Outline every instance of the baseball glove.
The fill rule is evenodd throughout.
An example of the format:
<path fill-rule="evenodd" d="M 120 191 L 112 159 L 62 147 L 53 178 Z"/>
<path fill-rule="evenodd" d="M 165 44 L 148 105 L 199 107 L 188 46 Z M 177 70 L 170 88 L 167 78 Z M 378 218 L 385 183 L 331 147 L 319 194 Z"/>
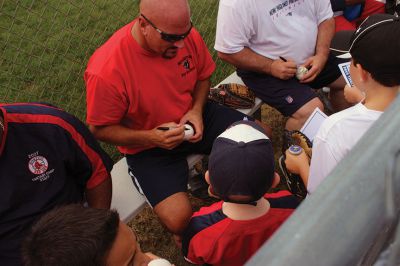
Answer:
<path fill-rule="evenodd" d="M 248 109 L 253 107 L 255 102 L 255 95 L 247 86 L 239 84 L 233 83 L 226 84 L 222 84 L 215 88 L 210 88 L 209 99 L 210 99 L 215 101 L 226 106 L 236 109 Z"/>
<path fill-rule="evenodd" d="M 287 169 L 285 163 L 285 153 L 288 148 L 292 145 L 296 145 L 301 146 L 309 158 L 311 159 L 312 153 L 312 144 L 308 137 L 298 130 L 288 131 L 285 130 L 283 137 L 283 141 L 282 150 L 283 155 L 279 159 L 279 165 L 287 186 L 290 192 L 298 197 L 298 198 L 303 199 L 307 196 L 307 190 L 300 176 L 296 174 L 290 173 Z"/>
<path fill-rule="evenodd" d="M 308 137 L 300 131 L 296 130 L 290 131 L 285 130 L 284 132 L 282 149 L 282 153 L 285 154 L 286 150 L 292 145 L 297 145 L 303 148 L 303 149 L 309 158 L 310 160 L 312 156 L 312 144 Z"/>

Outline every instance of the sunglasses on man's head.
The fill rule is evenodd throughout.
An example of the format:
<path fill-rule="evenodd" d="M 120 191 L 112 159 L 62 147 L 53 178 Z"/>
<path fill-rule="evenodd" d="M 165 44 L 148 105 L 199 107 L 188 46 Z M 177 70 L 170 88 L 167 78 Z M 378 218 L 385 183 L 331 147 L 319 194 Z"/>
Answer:
<path fill-rule="evenodd" d="M 165 40 L 165 41 L 173 43 L 184 39 L 188 36 L 192 28 L 192 22 L 191 22 L 189 30 L 186 33 L 182 34 L 169 34 L 162 31 L 153 24 L 147 17 L 142 14 L 141 15 L 156 31 L 160 33 L 161 37 L 161 39 Z"/>

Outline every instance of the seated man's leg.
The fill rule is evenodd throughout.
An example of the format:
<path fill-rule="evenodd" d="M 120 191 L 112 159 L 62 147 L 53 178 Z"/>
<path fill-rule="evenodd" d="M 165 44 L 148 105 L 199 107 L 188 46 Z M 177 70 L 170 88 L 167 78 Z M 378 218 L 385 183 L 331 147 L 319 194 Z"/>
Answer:
<path fill-rule="evenodd" d="M 299 130 L 304 124 L 313 111 L 318 107 L 319 109 L 323 111 L 324 109 L 323 103 L 321 101 L 317 96 L 305 104 L 293 114 L 289 117 L 286 123 L 285 129 L 290 130 Z"/>
<path fill-rule="evenodd" d="M 154 211 L 159 218 L 169 231 L 174 234 L 174 239 L 179 248 L 181 244 L 181 235 L 186 228 L 189 222 L 192 215 L 192 208 L 188 196 L 187 192 L 178 192 L 168 197 L 160 202 L 154 207 Z"/>
<path fill-rule="evenodd" d="M 215 138 L 229 127 L 233 123 L 245 119 L 249 120 L 253 120 L 261 126 L 266 132 L 270 138 L 272 134 L 272 130 L 269 126 L 262 122 L 246 115 L 236 110 L 216 103 L 210 100 L 206 105 L 205 111 L 203 116 L 205 128 L 205 133 L 208 139 L 212 140 L 211 145 Z"/>
<path fill-rule="evenodd" d="M 187 225 L 192 214 L 191 205 L 186 192 L 187 188 L 188 171 L 188 167 L 185 155 L 171 151 L 158 148 L 147 150 L 134 155 L 128 155 L 126 156 L 129 167 L 129 171 L 136 186 L 141 193 L 145 195 L 146 199 L 153 208 L 155 213 L 170 232 L 176 235 L 180 235 Z"/>
<path fill-rule="evenodd" d="M 188 154 L 192 153 L 207 154 L 211 152 L 212 145 L 217 136 L 226 130 L 232 123 L 245 119 L 254 121 L 254 118 L 248 116 L 236 110 L 219 104 L 213 101 L 208 101 L 205 106 L 203 116 L 203 121 L 204 127 L 203 136 L 202 140 L 196 143 L 183 142 L 176 150 L 184 151 Z M 259 125 L 263 127 L 267 134 L 271 135 L 272 131 L 269 126 L 259 121 L 256 121 Z"/>
<path fill-rule="evenodd" d="M 350 107 L 350 104 L 345 100 L 343 90 L 346 83 L 338 67 L 339 64 L 348 61 L 348 59 L 340 59 L 335 57 L 334 55 L 330 54 L 324 68 L 321 72 L 316 78 L 316 79 L 307 85 L 311 86 L 313 88 L 318 89 L 326 86 L 330 88 L 330 101 L 335 112 L 340 111 L 346 108 Z"/>
<path fill-rule="evenodd" d="M 329 98 L 333 108 L 335 112 L 337 112 L 345 109 L 350 107 L 351 105 L 350 103 L 345 100 L 344 93 L 344 88 L 346 84 L 345 80 L 344 79 L 341 75 L 338 79 L 328 85 L 329 88 L 330 86 Z"/>
<path fill-rule="evenodd" d="M 254 119 L 235 110 L 210 101 L 206 103 L 205 109 L 203 114 L 204 128 L 203 139 L 196 143 L 184 142 L 176 148 L 172 150 L 165 150 L 160 148 L 156 148 L 144 151 L 134 155 L 126 155 L 130 173 L 136 186 L 141 193 L 145 195 L 149 204 L 153 207 L 156 214 L 169 231 L 175 235 L 175 239 L 179 239 L 179 236 L 186 227 L 191 217 L 192 213 L 191 205 L 187 195 L 188 167 L 186 159 L 187 155 L 193 153 L 201 153 L 206 154 L 210 153 L 214 139 L 234 122 L 245 119 L 252 120 Z"/>
<path fill-rule="evenodd" d="M 300 129 L 309 116 L 313 111 L 317 107 L 323 110 L 323 105 L 317 96 L 317 95 L 309 85 L 300 83 L 297 79 L 293 78 L 288 80 L 283 80 L 267 75 L 238 70 L 238 74 L 243 80 L 246 85 L 254 91 L 257 96 L 265 103 L 275 108 L 285 116 L 289 117 L 285 127 L 288 130 Z"/>

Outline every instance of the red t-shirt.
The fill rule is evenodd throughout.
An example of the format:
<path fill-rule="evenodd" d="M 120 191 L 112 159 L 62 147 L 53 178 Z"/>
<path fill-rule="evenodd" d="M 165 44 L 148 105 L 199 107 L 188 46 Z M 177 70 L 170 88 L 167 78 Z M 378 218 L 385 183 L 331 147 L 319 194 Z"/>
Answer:
<path fill-rule="evenodd" d="M 222 201 L 207 207 L 202 208 L 194 214 L 184 234 L 182 246 L 184 255 L 187 260 L 195 264 L 207 264 L 223 266 L 242 266 L 283 223 L 294 211 L 291 202 L 288 207 L 288 197 L 295 197 L 283 190 L 276 195 L 271 195 L 271 209 L 264 215 L 255 219 L 249 220 L 233 220 L 222 213 Z M 281 208 L 274 208 L 275 203 Z M 268 193 L 264 196 L 269 199 Z"/>
<path fill-rule="evenodd" d="M 84 75 L 87 89 L 87 123 L 94 126 L 121 124 L 132 129 L 143 130 L 148 130 L 167 122 L 179 122 L 181 118 L 192 106 L 192 93 L 197 81 L 209 78 L 215 69 L 215 65 L 207 48 L 199 33 L 193 28 L 188 37 L 184 40 L 185 46 L 178 50 L 177 56 L 172 59 L 166 59 L 159 55 L 153 54 L 141 47 L 132 36 L 131 31 L 136 19 L 116 32 L 106 43 L 96 50 L 90 59 Z M 120 153 L 133 154 L 151 147 L 139 147 L 119 146 Z"/>

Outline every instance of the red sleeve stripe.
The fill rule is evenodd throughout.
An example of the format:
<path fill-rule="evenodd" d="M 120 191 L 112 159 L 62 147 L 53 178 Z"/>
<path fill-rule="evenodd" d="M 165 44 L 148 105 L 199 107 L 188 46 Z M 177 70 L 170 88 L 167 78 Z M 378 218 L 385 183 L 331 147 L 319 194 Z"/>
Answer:
<path fill-rule="evenodd" d="M 7 114 L 8 122 L 21 123 L 41 123 L 54 124 L 59 126 L 70 133 L 73 139 L 87 156 L 90 161 L 92 165 L 92 174 L 86 185 L 87 189 L 94 188 L 105 180 L 110 177 L 107 170 L 100 157 L 91 147 L 86 144 L 85 140 L 72 125 L 68 123 L 61 118 L 49 115 L 40 115 L 18 114 L 11 113 Z"/>
<path fill-rule="evenodd" d="M 51 108 L 59 110 L 64 110 L 56 106 L 50 105 L 43 103 L 39 103 L 31 102 L 29 103 L 0 103 L 1 106 L 35 106 L 42 107 Z"/>
<path fill-rule="evenodd" d="M 285 190 L 280 190 L 280 191 L 272 193 L 269 193 L 265 194 L 265 197 L 268 198 L 278 198 L 286 196 L 292 196 L 292 195 L 289 191 Z"/>

